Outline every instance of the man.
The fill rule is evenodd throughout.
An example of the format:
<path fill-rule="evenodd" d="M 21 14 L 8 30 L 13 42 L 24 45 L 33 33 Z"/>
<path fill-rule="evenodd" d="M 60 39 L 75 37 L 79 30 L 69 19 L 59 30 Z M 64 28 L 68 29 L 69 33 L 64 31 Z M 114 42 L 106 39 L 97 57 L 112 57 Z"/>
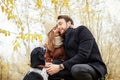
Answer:
<path fill-rule="evenodd" d="M 58 18 L 57 23 L 60 34 L 63 38 L 65 40 L 63 40 L 66 53 L 66 60 L 62 63 L 58 65 L 56 64 L 51 64 L 47 65 L 50 67 L 47 70 L 47 71 L 50 76 L 49 75 L 49 80 L 58 80 L 56 79 L 60 80 L 60 78 L 64 78 L 66 80 L 98 80 L 98 78 L 102 80 L 104 80 L 105 76 L 105 75 L 107 72 L 106 66 L 105 65 L 101 57 L 100 52 L 97 45 L 95 40 L 93 36 L 89 30 L 84 26 L 80 26 L 76 28 L 71 28 L 74 24 L 72 19 L 69 17 L 65 15 L 59 15 Z"/>

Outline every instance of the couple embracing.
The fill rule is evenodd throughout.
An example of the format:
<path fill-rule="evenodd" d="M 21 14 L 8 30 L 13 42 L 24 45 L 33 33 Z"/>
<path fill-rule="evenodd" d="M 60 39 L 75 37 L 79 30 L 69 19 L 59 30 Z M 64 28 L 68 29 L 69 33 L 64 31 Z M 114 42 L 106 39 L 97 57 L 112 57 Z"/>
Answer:
<path fill-rule="evenodd" d="M 89 30 L 84 26 L 80 26 L 76 28 L 75 29 L 73 21 L 69 16 L 65 15 L 59 15 L 57 19 L 57 25 L 53 28 L 51 30 L 48 34 L 48 41 L 45 46 L 46 46 L 45 59 L 45 64 L 46 62 L 45 68 L 48 75 L 48 80 L 96 80 L 100 79 L 101 80 L 105 80 L 105 76 L 107 73 L 106 65 L 105 65 L 103 61 L 97 44 L 94 37 L 93 36 Z"/>

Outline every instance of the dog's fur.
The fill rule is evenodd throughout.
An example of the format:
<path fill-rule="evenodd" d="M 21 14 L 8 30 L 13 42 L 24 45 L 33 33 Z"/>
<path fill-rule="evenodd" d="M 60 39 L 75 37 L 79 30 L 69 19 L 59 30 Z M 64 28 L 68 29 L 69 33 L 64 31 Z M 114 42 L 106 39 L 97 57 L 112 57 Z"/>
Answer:
<path fill-rule="evenodd" d="M 45 51 L 46 50 L 40 47 L 36 47 L 38 48 L 34 48 L 31 53 L 30 58 L 31 56 L 31 68 L 29 72 L 27 73 L 23 79 L 24 80 L 44 80 L 44 79 L 41 73 L 43 69 L 42 67 L 37 67 L 40 65 L 45 65 L 45 58 L 44 57 Z"/>

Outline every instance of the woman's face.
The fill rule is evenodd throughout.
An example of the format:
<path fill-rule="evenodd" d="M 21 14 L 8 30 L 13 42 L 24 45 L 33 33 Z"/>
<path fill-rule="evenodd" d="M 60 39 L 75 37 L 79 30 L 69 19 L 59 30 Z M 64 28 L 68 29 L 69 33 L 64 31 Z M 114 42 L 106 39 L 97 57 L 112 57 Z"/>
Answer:
<path fill-rule="evenodd" d="M 55 36 L 59 36 L 59 32 L 57 27 L 56 29 L 53 29 L 54 34 Z"/>

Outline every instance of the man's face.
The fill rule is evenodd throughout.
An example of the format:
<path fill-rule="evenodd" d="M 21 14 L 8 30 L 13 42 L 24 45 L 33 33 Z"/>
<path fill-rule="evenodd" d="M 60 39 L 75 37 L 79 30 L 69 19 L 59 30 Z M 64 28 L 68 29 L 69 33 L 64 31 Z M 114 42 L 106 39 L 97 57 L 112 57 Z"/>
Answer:
<path fill-rule="evenodd" d="M 69 27 L 68 22 L 67 22 L 63 19 L 59 19 L 57 22 L 57 24 L 60 34 L 63 35 L 67 29 Z"/>

